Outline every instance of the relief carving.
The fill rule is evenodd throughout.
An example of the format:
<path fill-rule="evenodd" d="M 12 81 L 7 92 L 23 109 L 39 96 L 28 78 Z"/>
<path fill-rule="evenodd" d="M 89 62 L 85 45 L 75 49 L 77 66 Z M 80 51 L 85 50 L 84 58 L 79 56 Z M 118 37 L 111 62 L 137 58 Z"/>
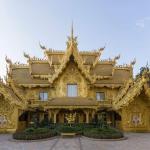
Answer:
<path fill-rule="evenodd" d="M 146 115 L 144 107 L 139 105 L 140 104 L 133 103 L 135 104 L 130 105 L 130 107 L 126 108 L 125 111 L 124 118 L 125 126 L 128 127 L 144 127 L 146 126 L 145 121 L 146 117 L 145 119 L 145 115 Z"/>
<path fill-rule="evenodd" d="M 67 92 L 67 84 L 77 84 L 78 86 L 78 96 L 86 97 L 87 95 L 87 82 L 82 75 L 75 65 L 76 64 L 72 63 L 68 65 L 68 66 L 62 75 L 57 81 L 56 86 L 56 94 L 60 96 L 66 96 Z"/>
<path fill-rule="evenodd" d="M 0 109 L 0 128 L 9 128 L 9 127 L 13 128 L 14 127 L 14 123 L 10 120 L 12 120 L 12 116 L 14 109 L 14 105 L 11 105 L 11 104 L 7 102 L 7 98 L 6 100 L 2 99 L 0 99 L 0 104 L 1 102 Z"/>

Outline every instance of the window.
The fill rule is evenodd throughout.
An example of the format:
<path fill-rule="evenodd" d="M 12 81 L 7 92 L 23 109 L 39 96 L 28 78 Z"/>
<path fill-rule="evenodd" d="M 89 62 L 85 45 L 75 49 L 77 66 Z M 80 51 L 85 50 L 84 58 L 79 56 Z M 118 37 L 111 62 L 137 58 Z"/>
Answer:
<path fill-rule="evenodd" d="M 77 84 L 68 84 L 67 87 L 67 96 L 70 97 L 76 97 L 77 95 Z"/>
<path fill-rule="evenodd" d="M 97 101 L 101 101 L 105 100 L 105 93 L 103 92 L 96 92 L 96 99 Z"/>
<path fill-rule="evenodd" d="M 48 100 L 48 93 L 46 92 L 40 92 L 39 97 L 41 101 L 45 101 Z"/>

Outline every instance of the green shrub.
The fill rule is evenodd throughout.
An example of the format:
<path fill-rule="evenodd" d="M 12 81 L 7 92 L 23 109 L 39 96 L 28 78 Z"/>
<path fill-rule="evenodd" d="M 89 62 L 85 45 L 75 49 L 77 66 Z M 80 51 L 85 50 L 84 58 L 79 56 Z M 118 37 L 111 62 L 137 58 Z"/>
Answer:
<path fill-rule="evenodd" d="M 50 129 L 46 128 L 37 128 L 35 131 L 35 133 L 45 133 L 50 131 Z"/>
<path fill-rule="evenodd" d="M 47 128 L 29 128 L 24 131 L 22 132 L 17 132 L 13 134 L 13 138 L 15 139 L 22 140 L 34 140 L 38 139 L 49 138 L 57 135 L 57 132 L 55 130 L 51 130 Z"/>
<path fill-rule="evenodd" d="M 13 134 L 13 137 L 14 139 L 27 140 L 41 139 L 51 137 L 58 135 L 60 135 L 60 133 L 75 133 L 89 137 L 93 138 L 102 139 L 114 139 L 123 137 L 123 133 L 120 131 L 114 128 L 108 127 L 110 126 L 105 127 L 103 126 L 104 124 L 101 126 L 99 124 L 95 124 L 91 123 L 92 124 L 86 124 L 83 123 L 79 124 L 72 124 L 71 126 L 67 124 L 50 124 L 48 128 L 47 127 L 41 128 L 28 128 L 22 132 L 18 132 Z"/>
<path fill-rule="evenodd" d="M 50 120 L 46 119 L 43 119 L 39 124 L 38 126 L 41 127 L 46 127 L 50 126 Z"/>
<path fill-rule="evenodd" d="M 123 137 L 123 133 L 120 131 L 116 129 L 112 128 L 103 128 L 105 129 L 99 128 L 93 128 L 89 129 L 85 129 L 83 132 L 83 135 L 88 137 L 100 139 L 111 139 L 122 138 Z"/>
<path fill-rule="evenodd" d="M 74 133 L 81 134 L 82 132 L 82 128 L 81 127 L 73 126 L 63 125 L 61 125 L 56 128 L 56 129 L 59 134 L 62 133 Z"/>
<path fill-rule="evenodd" d="M 23 132 L 29 133 L 33 133 L 35 130 L 36 129 L 32 127 L 30 128 L 25 129 L 25 131 Z"/>

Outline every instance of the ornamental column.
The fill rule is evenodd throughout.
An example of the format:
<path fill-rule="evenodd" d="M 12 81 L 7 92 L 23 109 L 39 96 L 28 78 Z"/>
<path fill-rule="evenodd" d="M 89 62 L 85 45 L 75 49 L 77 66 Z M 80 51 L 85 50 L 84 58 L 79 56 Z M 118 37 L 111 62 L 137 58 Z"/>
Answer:
<path fill-rule="evenodd" d="M 51 121 L 52 115 L 50 110 L 48 110 L 48 120 Z"/>
<path fill-rule="evenodd" d="M 60 110 L 54 110 L 53 114 L 54 112 L 54 124 L 57 123 L 57 115 L 59 111 Z"/>
<path fill-rule="evenodd" d="M 44 113 L 42 113 L 44 112 L 40 113 L 40 117 L 39 118 L 40 122 L 44 120 Z"/>
<path fill-rule="evenodd" d="M 114 128 L 115 126 L 115 112 L 112 112 L 112 124 Z"/>
<path fill-rule="evenodd" d="M 95 120 L 95 115 L 96 111 L 94 109 L 92 112 L 92 121 Z"/>
<path fill-rule="evenodd" d="M 87 111 L 85 112 L 86 116 L 86 123 L 89 123 L 89 111 Z"/>

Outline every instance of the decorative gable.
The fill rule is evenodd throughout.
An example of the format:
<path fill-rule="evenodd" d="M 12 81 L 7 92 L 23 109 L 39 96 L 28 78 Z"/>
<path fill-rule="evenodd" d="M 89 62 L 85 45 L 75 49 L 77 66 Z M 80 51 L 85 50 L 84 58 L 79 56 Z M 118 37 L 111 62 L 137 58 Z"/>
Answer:
<path fill-rule="evenodd" d="M 80 97 L 86 97 L 88 93 L 87 90 L 88 92 L 88 86 L 89 82 L 81 72 L 78 68 L 76 63 L 74 61 L 70 60 L 67 64 L 66 67 L 63 72 L 59 76 L 55 82 L 55 85 L 54 83 L 56 90 L 56 95 L 59 95 L 60 97 L 64 96 L 63 97 L 67 96 L 67 85 L 70 84 L 76 84 L 77 86 L 77 94 L 78 92 L 77 96 Z"/>

